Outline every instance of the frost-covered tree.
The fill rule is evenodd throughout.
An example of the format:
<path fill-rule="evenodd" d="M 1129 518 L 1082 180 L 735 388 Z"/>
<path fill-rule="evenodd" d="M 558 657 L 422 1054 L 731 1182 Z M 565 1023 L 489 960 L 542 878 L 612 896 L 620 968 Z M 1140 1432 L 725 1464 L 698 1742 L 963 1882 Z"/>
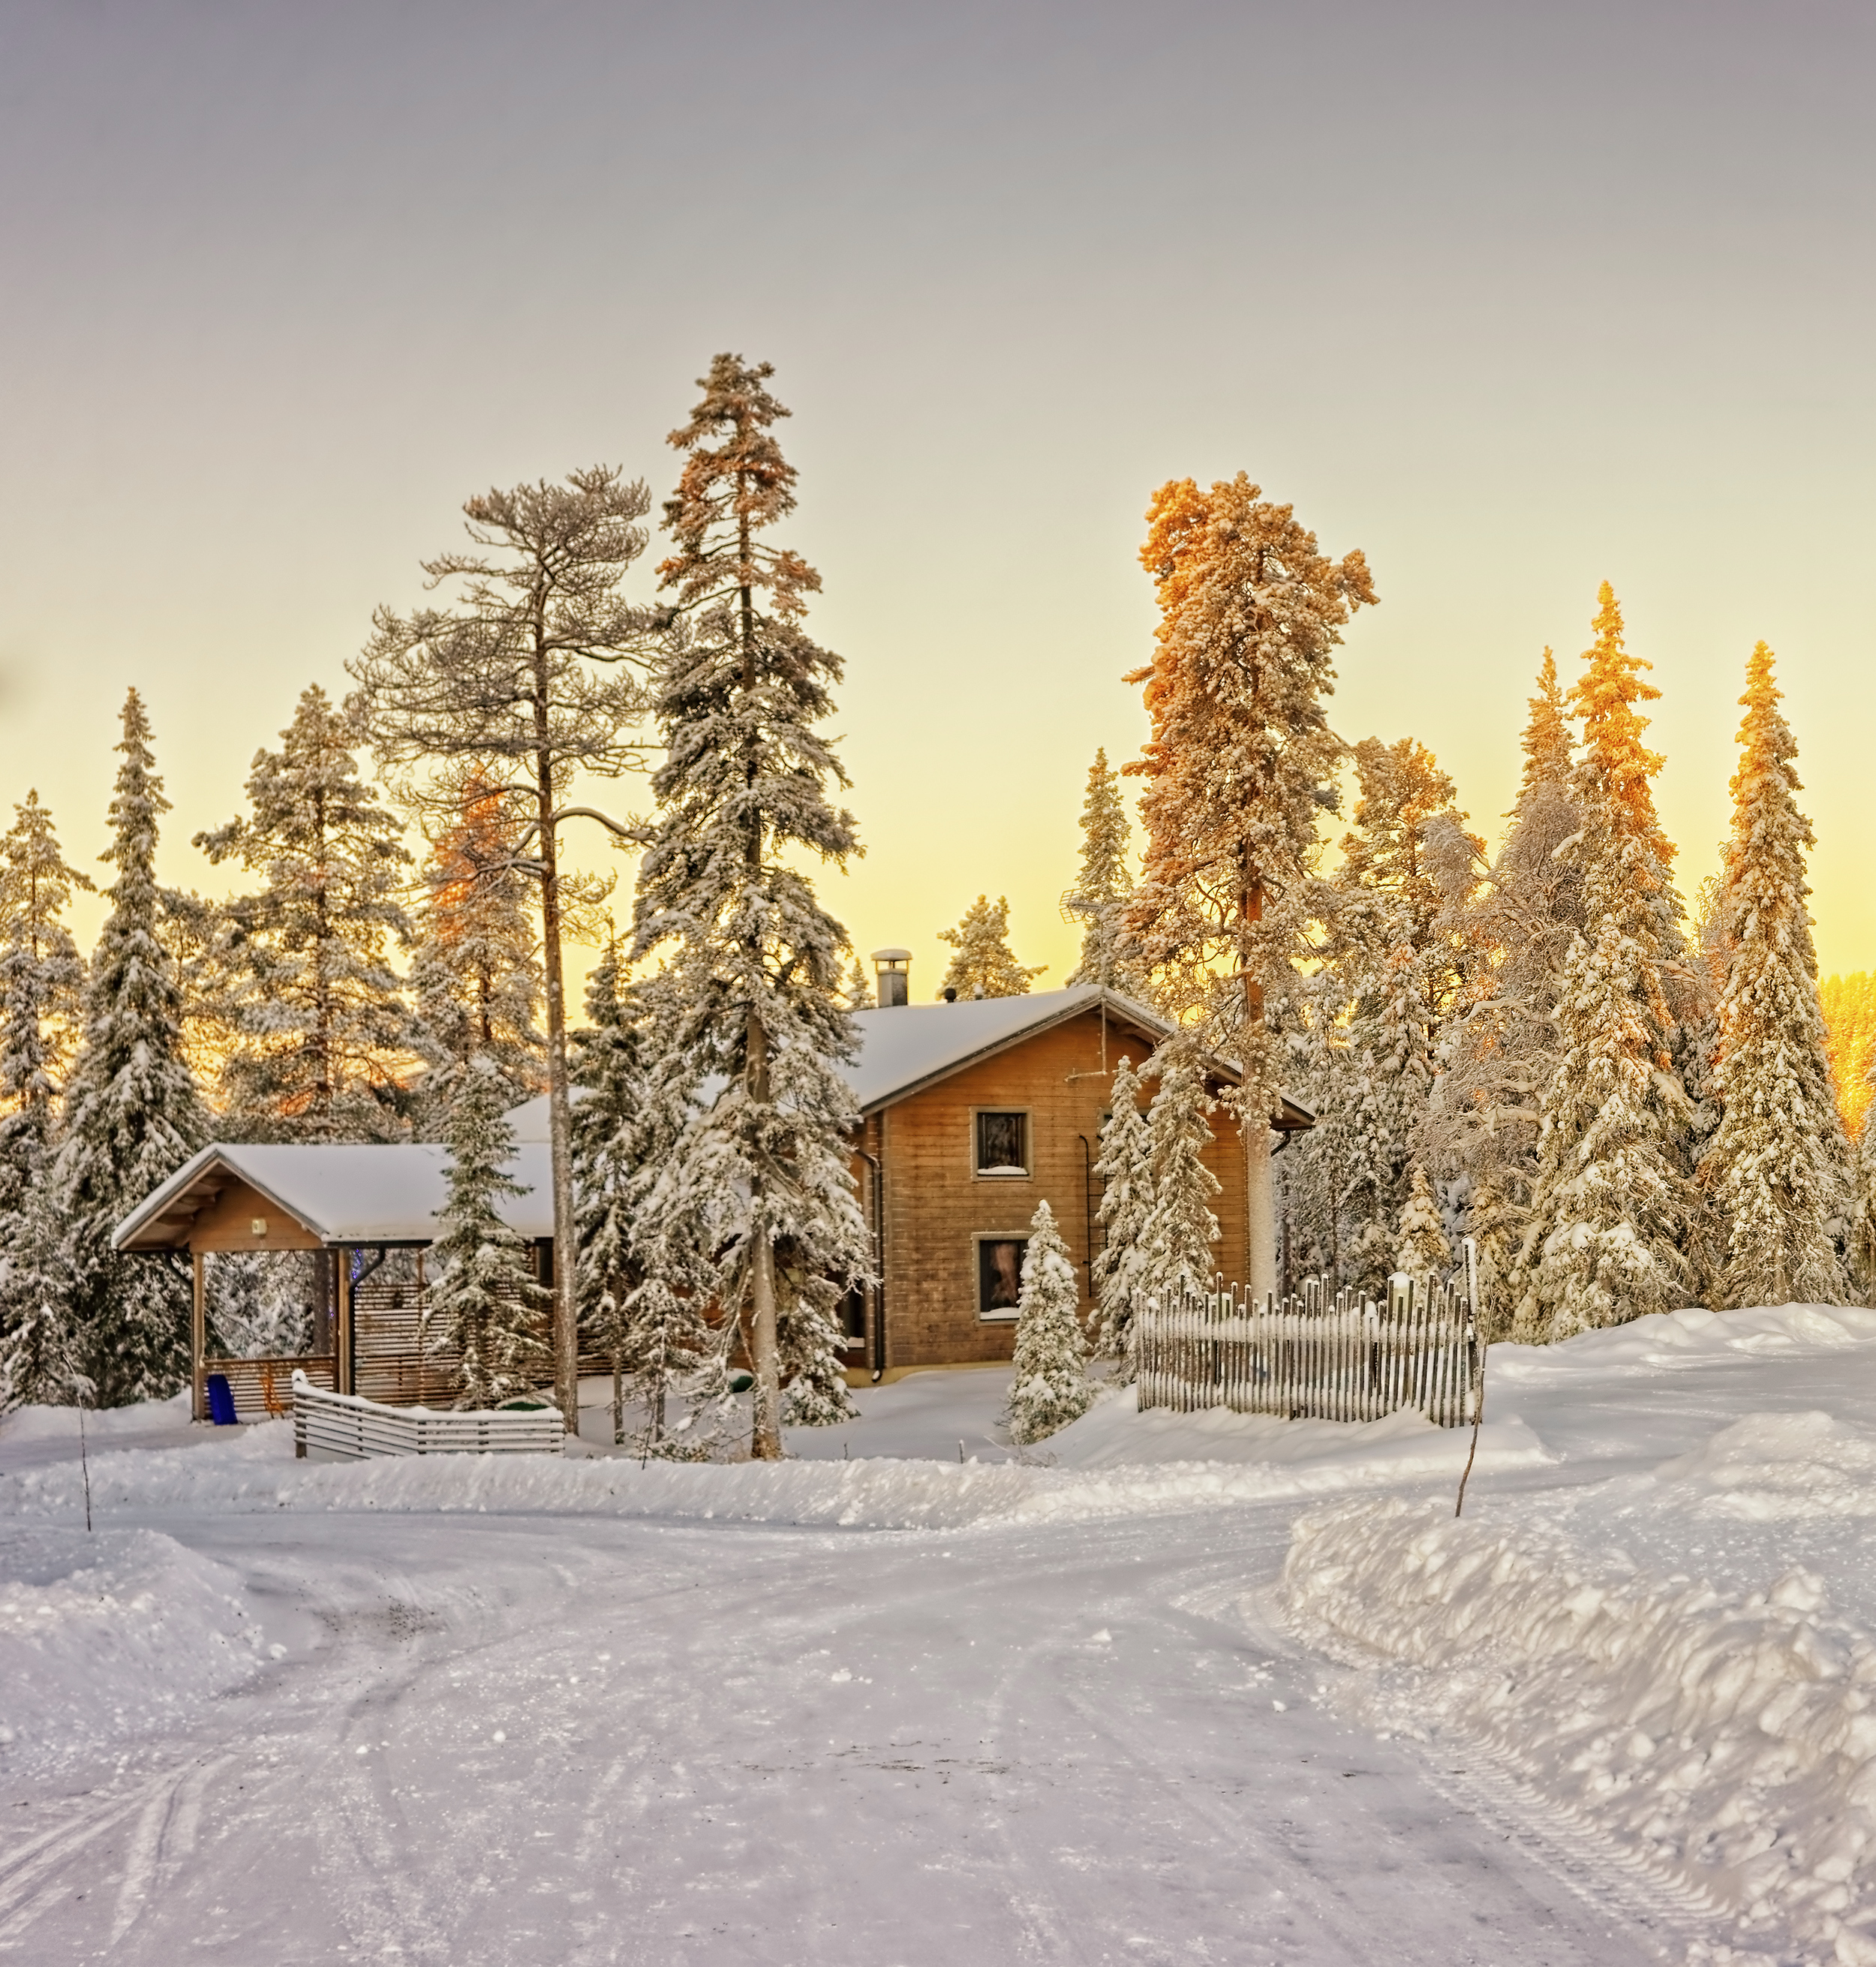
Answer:
<path fill-rule="evenodd" d="M 531 817 L 527 834 L 513 843 L 512 867 L 534 881 L 538 906 L 554 1229 L 559 1248 L 577 1245 L 563 958 L 563 922 L 581 887 L 561 867 L 560 828 L 574 816 L 595 818 L 618 834 L 626 830 L 591 808 L 564 804 L 577 778 L 616 777 L 641 762 L 644 689 L 631 665 L 647 654 L 647 617 L 619 593 L 625 573 L 645 548 L 646 487 L 609 467 L 573 472 L 564 483 L 525 485 L 472 498 L 463 506 L 473 551 L 447 554 L 423 564 L 430 587 L 450 589 L 452 606 L 377 612 L 372 641 L 350 666 L 374 748 L 412 806 L 447 816 L 458 810 L 462 772 L 478 765 L 487 770 L 490 790 L 525 800 Z M 570 1429 L 577 1420 L 576 1265 L 556 1267 L 555 1391 Z"/>
<path fill-rule="evenodd" d="M 581 1215 L 581 1313 L 595 1342 L 613 1361 L 615 1440 L 623 1440 L 625 1390 L 628 1384 L 647 1416 L 640 1448 L 663 1455 L 690 1432 L 686 1423 L 675 1436 L 667 1431 L 669 1402 L 674 1390 L 704 1375 L 699 1392 L 707 1400 L 718 1395 L 723 1336 L 709 1323 L 712 1211 L 686 1213 L 660 1188 L 691 1117 L 684 1081 L 669 1081 L 660 1071 L 659 1039 L 676 1017 L 659 977 L 636 987 L 625 982 L 616 945 L 610 944 L 588 980 L 588 1025 L 575 1036 L 574 1081 L 585 1093 L 574 1109 L 575 1150 Z"/>
<path fill-rule="evenodd" d="M 1667 1000 L 1665 973 L 1682 952 L 1681 906 L 1669 877 L 1673 851 L 1656 816 L 1650 783 L 1662 760 L 1641 742 L 1648 722 L 1636 706 L 1659 696 L 1642 677 L 1648 665 L 1626 650 L 1619 608 L 1605 582 L 1584 675 L 1570 698 L 1582 719 L 1584 748 L 1571 787 L 1583 822 L 1568 850 L 1582 870 L 1582 922 L 1564 961 L 1555 1013 L 1558 1061 L 1541 1095 L 1537 1164 L 1515 1283 L 1516 1336 L 1541 1341 L 1687 1303 L 1697 1271 L 1687 1253 L 1701 1230 L 1699 1200 L 1681 1168 L 1678 1142 L 1687 1122 L 1688 1100 L 1672 1065 L 1674 1019 Z"/>
<path fill-rule="evenodd" d="M 1141 1107 L 1142 1084 L 1128 1055 L 1122 1055 L 1116 1070 L 1110 1097 L 1110 1111 L 1101 1129 L 1099 1154 L 1092 1171 L 1102 1193 L 1098 1216 L 1102 1245 L 1091 1265 L 1098 1320 L 1093 1346 L 1098 1356 L 1121 1362 L 1122 1380 L 1132 1379 L 1132 1322 L 1138 1295 L 1152 1287 L 1145 1238 L 1153 1205 L 1152 1137 L 1147 1114 Z"/>
<path fill-rule="evenodd" d="M 1028 995 L 1032 978 L 1041 974 L 1046 966 L 1028 967 L 1018 963 L 1009 942 L 1008 900 L 1000 896 L 994 906 L 981 893 L 954 929 L 939 931 L 937 938 L 956 951 L 939 985 L 939 996 L 948 990 L 963 1000 Z"/>
<path fill-rule="evenodd" d="M 1730 957 L 1719 1000 L 1717 1077 L 1725 1110 L 1700 1174 L 1719 1210 L 1726 1240 L 1723 1277 L 1728 1303 L 1843 1303 L 1848 1285 L 1831 1229 L 1845 1216 L 1852 1188 L 1849 1155 L 1832 1090 L 1807 894 L 1806 852 L 1815 842 L 1810 824 L 1797 807 L 1796 741 L 1780 709 L 1772 652 L 1761 640 L 1748 659 L 1739 765 L 1731 783 L 1734 813 L 1722 874 Z"/>
<path fill-rule="evenodd" d="M 706 1206 L 719 1210 L 715 1294 L 744 1333 L 755 1380 L 751 1454 L 779 1457 L 783 1387 L 796 1418 L 820 1422 L 852 1412 L 838 1365 L 837 1306 L 870 1272 L 869 1242 L 849 1171 L 848 1139 L 858 1116 L 838 1064 L 852 1055 L 854 1031 L 844 996 L 848 935 L 819 903 L 799 863 L 808 854 L 840 867 L 861 848 L 851 816 L 831 803 L 828 788 L 848 783 L 831 743 L 816 728 L 830 713 L 841 661 L 807 636 L 801 624 L 819 577 L 799 555 L 764 537 L 794 508 L 796 476 L 772 431 L 786 411 L 767 389 L 772 369 L 727 354 L 715 357 L 693 416 L 670 440 L 685 457 L 677 493 L 664 509 L 673 547 L 659 570 L 678 610 L 655 677 L 654 710 L 667 753 L 652 781 L 660 807 L 638 874 L 633 960 L 667 950 L 677 1013 L 660 1074 L 669 1097 L 716 1080 L 722 1090 L 674 1148 L 660 1219 L 681 1223 Z"/>
<path fill-rule="evenodd" d="M 436 829 L 423 879 L 410 978 L 416 1016 L 416 1045 L 428 1065 L 418 1103 L 422 1129 L 429 1138 L 440 1135 L 454 1091 L 473 1058 L 489 1060 L 501 1073 L 512 1106 L 535 1096 L 544 1086 L 544 1038 L 538 1026 L 541 982 L 524 875 L 517 868 L 515 843 L 525 826 L 515 795 L 490 789 L 486 766 L 473 765 L 460 777 L 457 809 Z"/>
<path fill-rule="evenodd" d="M 553 1300 L 535 1277 L 531 1246 L 499 1213 L 499 1200 L 527 1193 L 508 1170 L 516 1150 L 513 1132 L 506 1118 L 507 1087 L 495 1061 L 476 1059 L 469 1065 L 451 1109 L 447 1142 L 451 1160 L 444 1207 L 440 1213 L 432 1254 L 437 1273 L 430 1287 L 426 1320 L 429 1333 L 459 1352 L 462 1384 L 457 1405 L 468 1409 L 486 1408 L 530 1391 L 551 1371 L 551 1353 L 541 1334 Z"/>
<path fill-rule="evenodd" d="M 194 838 L 212 863 L 236 861 L 262 885 L 225 904 L 217 955 L 228 985 L 235 1039 L 220 1075 L 224 1126 L 237 1137 L 334 1141 L 393 1139 L 404 1131 L 397 1113 L 415 1038 L 401 981 L 389 965 L 390 952 L 408 947 L 411 927 L 399 896 L 410 855 L 402 843 L 402 826 L 357 770 L 357 726 L 315 684 L 302 692 L 279 750 L 257 752 L 246 783 L 250 812 Z"/>
<path fill-rule="evenodd" d="M 1470 1199 L 1467 1226 L 1479 1247 L 1482 1317 L 1494 1339 L 1508 1330 L 1510 1276 L 1535 1181 L 1541 1099 L 1558 1065 L 1555 1015 L 1568 952 L 1582 923 L 1582 866 L 1568 848 L 1581 831 L 1583 817 L 1573 790 L 1572 733 L 1551 651 L 1545 650 L 1523 737 L 1523 777 L 1500 849 L 1490 861 L 1463 828 L 1437 820 L 1428 828 L 1427 848 L 1445 897 L 1441 922 L 1461 950 L 1464 983 L 1439 1039 L 1434 1090 L 1419 1133 L 1422 1150 L 1442 1178 L 1461 1182 Z"/>
<path fill-rule="evenodd" d="M 73 892 L 93 884 L 63 862 L 50 814 L 34 790 L 15 809 L 16 823 L 0 842 L 0 1410 L 19 1402 L 60 1403 L 69 1400 L 77 1361 L 63 1313 L 57 1258 L 60 1223 L 49 1181 L 60 1087 L 71 1027 L 79 1008 L 84 966 L 63 917 Z"/>
<path fill-rule="evenodd" d="M 1128 678 L 1144 683 L 1152 731 L 1142 759 L 1126 768 L 1148 782 L 1140 807 L 1147 834 L 1142 875 L 1128 919 L 1165 1001 L 1203 1012 L 1206 1048 L 1242 1061 L 1245 1077 L 1232 1102 L 1245 1132 L 1250 1284 L 1260 1295 L 1277 1286 L 1270 1118 L 1279 1109 L 1283 1052 L 1265 1021 L 1266 996 L 1280 995 L 1297 948 L 1321 813 L 1336 800 L 1332 780 L 1343 748 L 1328 724 L 1323 702 L 1333 688 L 1333 652 L 1354 610 L 1377 598 L 1361 554 L 1329 561 L 1288 506 L 1268 502 L 1242 473 L 1203 491 L 1190 480 L 1165 483 L 1153 496 L 1141 561 L 1154 579 L 1161 616 L 1154 661 Z"/>
<path fill-rule="evenodd" d="M 1412 1168 L 1406 1199 L 1403 1206 L 1397 1229 L 1393 1270 L 1418 1277 L 1442 1277 L 1452 1265 L 1452 1252 L 1432 1186 L 1423 1166 L 1416 1162 Z"/>
<path fill-rule="evenodd" d="M 140 698 L 131 690 L 123 708 L 120 765 L 109 812 L 113 842 L 102 858 L 116 867 L 116 878 L 105 892 L 111 906 L 89 966 L 79 1047 L 65 1093 L 63 1128 L 51 1176 L 52 1202 L 59 1219 L 61 1313 L 99 1405 L 118 1405 L 171 1394 L 187 1371 L 191 1278 L 183 1261 L 170 1253 L 131 1255 L 112 1251 L 109 1240 L 118 1222 L 174 1171 L 202 1142 L 206 1120 L 197 1086 L 184 1060 L 180 996 L 173 963 L 163 943 L 155 857 L 160 816 L 170 809 L 153 767 L 150 726 Z"/>
<path fill-rule="evenodd" d="M 1094 1391 L 1087 1377 L 1087 1348 L 1077 1315 L 1078 1295 L 1075 1273 L 1046 1200 L 1035 1210 L 1022 1264 L 1011 1387 L 1004 1416 L 1013 1440 L 1024 1446 L 1045 1438 L 1080 1417 L 1092 1403 Z"/>
<path fill-rule="evenodd" d="M 1202 1158 L 1213 1139 L 1209 1116 L 1213 1107 L 1200 1064 L 1188 1041 L 1177 1035 L 1161 1045 L 1148 1068 L 1158 1082 L 1147 1116 L 1151 1201 L 1140 1234 L 1141 1261 L 1151 1290 L 1177 1291 L 1183 1281 L 1200 1290 L 1209 1287 L 1217 1270 L 1214 1248 L 1220 1232 L 1210 1205 L 1221 1186 Z"/>
<path fill-rule="evenodd" d="M 1061 898 L 1064 914 L 1083 925 L 1080 961 L 1067 980 L 1068 986 L 1103 985 L 1144 1000 L 1149 987 L 1126 917 L 1135 884 L 1129 865 L 1130 824 L 1120 791 L 1119 775 L 1109 767 L 1104 748 L 1099 748 L 1089 770 L 1087 788 L 1080 822 L 1083 845 L 1075 885 Z"/>

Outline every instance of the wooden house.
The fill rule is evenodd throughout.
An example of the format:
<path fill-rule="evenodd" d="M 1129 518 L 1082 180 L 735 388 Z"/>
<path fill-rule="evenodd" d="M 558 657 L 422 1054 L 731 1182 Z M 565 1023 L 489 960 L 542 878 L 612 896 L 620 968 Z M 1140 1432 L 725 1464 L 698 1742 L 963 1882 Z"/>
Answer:
<path fill-rule="evenodd" d="M 1099 1190 L 1093 1170 L 1116 1066 L 1123 1055 L 1141 1065 L 1171 1029 L 1145 1006 L 1093 986 L 1022 996 L 913 1006 L 906 1001 L 904 951 L 881 951 L 880 1006 L 857 1013 L 858 1056 L 846 1069 L 860 1113 L 852 1159 L 857 1194 L 871 1232 L 876 1283 L 844 1307 L 848 1362 L 852 1378 L 877 1380 L 906 1368 L 998 1361 L 1012 1355 L 1022 1249 L 1039 1201 L 1049 1201 L 1090 1308 L 1090 1263 L 1099 1246 Z M 425 1252 L 444 1198 L 447 1156 L 434 1145 L 215 1145 L 203 1149 L 120 1224 L 114 1240 L 120 1250 L 187 1252 L 195 1279 L 192 1354 L 197 1417 L 205 1417 L 208 1375 L 224 1374 L 244 1419 L 281 1409 L 294 1366 L 325 1386 L 392 1402 L 447 1404 L 454 1397 L 452 1362 L 420 1345 Z M 232 1360 L 212 1352 L 204 1264 L 222 1252 L 307 1252 L 312 1348 L 308 1355 Z M 554 1266 L 544 1099 L 512 1115 L 519 1146 L 510 1171 L 528 1192 L 502 1204 L 504 1218 L 534 1244 L 544 1282 Z M 1238 1129 L 1220 1113 L 1205 1158 L 1219 1181 L 1218 1267 L 1229 1278 L 1245 1275 L 1248 1201 L 1243 1143 Z M 1274 1125 L 1280 1132 L 1312 1123 L 1308 1111 L 1287 1100 Z M 1223 1091 L 1232 1069 L 1214 1062 L 1213 1090 Z"/>

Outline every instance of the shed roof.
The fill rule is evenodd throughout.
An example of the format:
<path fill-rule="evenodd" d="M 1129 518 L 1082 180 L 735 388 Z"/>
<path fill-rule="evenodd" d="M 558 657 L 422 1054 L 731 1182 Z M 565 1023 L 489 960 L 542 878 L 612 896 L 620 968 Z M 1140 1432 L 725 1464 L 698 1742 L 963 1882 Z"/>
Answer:
<path fill-rule="evenodd" d="M 430 1242 L 446 1197 L 448 1159 L 445 1149 L 431 1145 L 216 1144 L 202 1149 L 124 1219 L 113 1236 L 114 1247 L 124 1251 L 174 1248 L 186 1245 L 194 1218 L 234 1181 L 245 1183 L 322 1242 L 333 1245 Z M 525 1237 L 545 1238 L 553 1232 L 547 1148 L 531 1143 L 519 1146 L 508 1171 L 528 1192 L 499 1200 L 499 1213 Z"/>

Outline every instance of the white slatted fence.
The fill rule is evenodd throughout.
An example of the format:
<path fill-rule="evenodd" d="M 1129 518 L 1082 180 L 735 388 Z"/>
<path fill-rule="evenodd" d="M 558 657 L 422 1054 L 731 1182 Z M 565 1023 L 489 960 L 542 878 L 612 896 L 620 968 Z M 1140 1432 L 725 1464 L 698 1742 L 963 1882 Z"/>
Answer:
<path fill-rule="evenodd" d="M 1138 1407 L 1187 1412 L 1209 1408 L 1342 1421 L 1369 1421 L 1411 1407 L 1441 1426 L 1471 1425 L 1483 1365 L 1471 1303 L 1462 1286 L 1396 1274 L 1383 1300 L 1362 1298 L 1351 1290 L 1332 1291 L 1327 1277 L 1308 1280 L 1298 1295 L 1254 1301 L 1232 1286 L 1143 1300 L 1135 1313 L 1134 1337 Z"/>
<path fill-rule="evenodd" d="M 416 1407 L 389 1407 L 366 1398 L 337 1394 L 315 1386 L 298 1371 L 292 1376 L 296 1455 L 308 1459 L 324 1460 L 443 1454 L 560 1453 L 564 1441 L 564 1423 L 557 1408 L 439 1412 Z"/>

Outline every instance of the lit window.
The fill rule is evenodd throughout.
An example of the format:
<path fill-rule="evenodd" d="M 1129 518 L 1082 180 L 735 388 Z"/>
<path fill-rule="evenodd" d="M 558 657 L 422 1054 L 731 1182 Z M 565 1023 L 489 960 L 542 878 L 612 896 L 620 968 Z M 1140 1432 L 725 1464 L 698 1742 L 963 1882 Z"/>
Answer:
<path fill-rule="evenodd" d="M 981 1176 L 1021 1177 L 1028 1174 L 1027 1113 L 981 1111 L 976 1115 L 976 1171 Z"/>
<path fill-rule="evenodd" d="M 1027 1239 L 983 1237 L 977 1241 L 980 1318 L 985 1320 L 1012 1321 L 1017 1317 L 1020 1297 L 1021 1272 L 1026 1247 Z"/>

